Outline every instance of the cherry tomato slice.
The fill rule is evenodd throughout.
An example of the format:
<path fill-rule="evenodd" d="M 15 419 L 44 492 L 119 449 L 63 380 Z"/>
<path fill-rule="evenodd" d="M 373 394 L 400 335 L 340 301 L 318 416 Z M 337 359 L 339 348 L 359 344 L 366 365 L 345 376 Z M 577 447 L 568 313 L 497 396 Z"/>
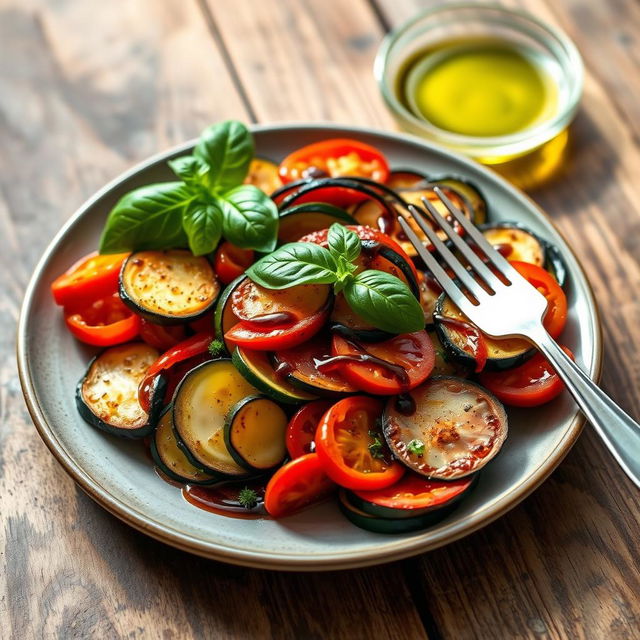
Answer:
<path fill-rule="evenodd" d="M 354 396 L 337 402 L 324 415 L 319 425 L 315 440 L 317 453 L 327 474 L 334 482 L 348 489 L 372 490 L 391 486 L 401 478 L 406 470 L 402 465 L 393 460 L 379 429 L 379 420 L 383 412 L 383 404 L 381 400 L 363 396 Z"/>
<path fill-rule="evenodd" d="M 541 405 L 551 401 L 561 393 L 565 386 L 551 365 L 542 354 L 538 353 L 522 365 L 506 371 L 484 372 L 479 377 L 479 382 L 504 403 L 512 406 L 523 407 L 532 407 Z M 573 354 L 568 348 L 562 347 L 563 351 L 573 359 Z"/>
<path fill-rule="evenodd" d="M 80 306 L 88 300 L 95 300 L 99 298 L 104 298 L 116 292 L 118 288 L 119 271 L 124 260 L 128 257 L 128 253 L 105 255 L 98 255 L 96 251 L 81 259 L 73 265 L 63 274 L 54 280 L 51 286 L 52 293 L 57 304 L 63 306 Z"/>
<path fill-rule="evenodd" d="M 341 368 L 342 375 L 357 388 L 365 392 L 380 395 L 394 395 L 414 388 L 427 379 L 433 369 L 435 362 L 435 350 L 426 330 L 413 333 L 402 334 L 382 342 L 363 345 L 334 334 L 332 342 L 332 355 L 337 356 L 346 356 L 346 361 Z M 349 361 L 348 358 L 364 360 L 363 362 Z"/>
<path fill-rule="evenodd" d="M 106 347 L 115 345 L 130 341 L 138 335 L 140 328 L 140 317 L 133 313 L 121 300 L 117 292 L 106 297 L 97 299 L 82 308 L 75 304 L 73 309 L 65 308 L 64 318 L 67 326 L 72 334 L 78 339 L 90 345 Z"/>
<path fill-rule="evenodd" d="M 567 318 L 567 301 L 565 293 L 552 275 L 542 267 L 524 262 L 514 261 L 510 264 L 536 288 L 545 296 L 548 302 L 548 307 L 544 318 L 543 323 L 547 331 L 553 338 L 557 338 L 565 327 Z"/>
<path fill-rule="evenodd" d="M 177 344 L 185 338 L 185 331 L 184 327 L 179 325 L 173 326 L 168 326 L 158 325 L 142 318 L 139 334 L 142 340 L 151 346 L 161 351 L 165 351 Z"/>
<path fill-rule="evenodd" d="M 228 284 L 244 273 L 247 268 L 253 263 L 254 258 L 254 254 L 253 250 L 242 249 L 230 243 L 225 241 L 218 248 L 215 255 L 214 264 L 214 269 L 218 277 L 224 284 Z"/>
<path fill-rule="evenodd" d="M 289 462 L 280 468 L 270 479 L 265 490 L 264 503 L 266 510 L 272 517 L 277 518 L 292 514 L 301 509 L 326 497 L 335 489 L 335 485 L 326 474 L 316 453 L 310 453 Z"/>
<path fill-rule="evenodd" d="M 314 452 L 315 448 L 314 438 L 319 423 L 323 415 L 332 405 L 332 401 L 324 400 L 319 400 L 308 403 L 301 408 L 293 415 L 288 424 L 285 436 L 287 450 L 291 458 L 295 459 L 307 454 Z"/>

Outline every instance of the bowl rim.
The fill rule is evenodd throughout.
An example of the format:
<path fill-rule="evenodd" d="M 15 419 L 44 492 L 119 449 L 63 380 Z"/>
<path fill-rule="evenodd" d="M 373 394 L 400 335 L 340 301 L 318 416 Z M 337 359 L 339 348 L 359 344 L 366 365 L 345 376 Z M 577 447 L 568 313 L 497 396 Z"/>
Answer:
<path fill-rule="evenodd" d="M 579 106 L 584 86 L 584 64 L 576 45 L 562 29 L 540 20 L 527 11 L 495 3 L 453 2 L 438 4 L 421 11 L 398 26 L 384 37 L 374 59 L 373 72 L 383 99 L 394 116 L 409 122 L 412 127 L 433 142 L 475 157 L 495 157 L 522 154 L 533 150 L 550 140 L 570 124 Z M 442 13 L 466 10 L 502 14 L 504 19 L 515 18 L 528 22 L 540 29 L 549 37 L 555 39 L 567 56 L 569 73 L 563 73 L 571 82 L 569 95 L 562 109 L 552 117 L 533 127 L 505 135 L 481 137 L 461 134 L 439 128 L 425 119 L 421 119 L 399 101 L 386 79 L 389 53 L 398 40 L 423 19 Z M 517 23 L 513 23 L 514 28 L 522 29 Z"/>
<path fill-rule="evenodd" d="M 28 410 L 40 436 L 55 458 L 86 494 L 113 515 L 134 528 L 160 541 L 185 551 L 211 559 L 254 568 L 293 571 L 325 571 L 356 568 L 382 564 L 419 554 L 453 542 L 487 525 L 503 515 L 534 491 L 557 467 L 576 441 L 586 420 L 578 410 L 558 444 L 539 465 L 535 473 L 512 488 L 511 492 L 500 500 L 489 501 L 462 526 L 458 523 L 443 540 L 426 539 L 400 540 L 382 545 L 376 553 L 345 551 L 310 555 L 298 553 L 274 553 L 268 555 L 245 548 L 225 547 L 175 529 L 146 515 L 117 498 L 75 462 L 56 435 L 55 429 L 48 423 L 44 410 L 39 404 L 28 357 L 28 323 L 37 288 L 43 272 L 60 244 L 72 230 L 75 224 L 102 198 L 121 183 L 152 165 L 193 149 L 196 140 L 191 140 L 153 155 L 113 179 L 82 204 L 64 224 L 47 247 L 37 264 L 26 289 L 18 323 L 16 348 L 19 377 Z M 365 135 L 383 138 L 391 142 L 406 144 L 441 155 L 475 172 L 485 173 L 502 188 L 527 201 L 566 243 L 564 236 L 550 218 L 526 195 L 489 170 L 466 158 L 413 136 L 370 128 L 324 122 L 320 123 L 284 123 L 250 126 L 252 133 L 275 133 L 294 130 L 331 131 L 340 135 Z M 594 313 L 593 360 L 588 373 L 596 382 L 600 378 L 602 366 L 602 326 L 596 300 L 581 263 L 568 244 L 570 254 L 576 262 L 586 285 L 587 303 Z"/>

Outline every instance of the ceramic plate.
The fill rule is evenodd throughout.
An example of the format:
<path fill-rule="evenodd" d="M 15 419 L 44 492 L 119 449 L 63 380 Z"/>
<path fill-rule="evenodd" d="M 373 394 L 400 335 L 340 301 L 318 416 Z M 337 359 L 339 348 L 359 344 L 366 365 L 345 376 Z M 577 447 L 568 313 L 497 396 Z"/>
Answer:
<path fill-rule="evenodd" d="M 448 518 L 430 529 L 406 535 L 371 534 L 352 525 L 339 512 L 336 504 L 328 502 L 281 521 L 231 519 L 200 510 L 184 501 L 179 490 L 159 479 L 139 443 L 123 441 L 93 429 L 81 420 L 75 409 L 74 389 L 94 351 L 73 340 L 48 290 L 53 279 L 77 259 L 97 247 L 99 235 L 109 210 L 126 191 L 148 183 L 173 179 L 166 160 L 191 151 L 191 142 L 147 160 L 105 187 L 79 209 L 57 235 L 38 264 L 27 291 L 19 324 L 18 361 L 26 401 L 40 435 L 64 468 L 89 495 L 110 512 L 144 533 L 174 546 L 221 561 L 263 568 L 298 570 L 324 570 L 362 566 L 391 561 L 439 547 L 479 529 L 516 505 L 540 484 L 562 460 L 579 435 L 583 422 L 568 393 L 538 410 L 509 410 L 510 434 L 500 455 L 482 473 L 476 490 Z M 430 173 L 453 173 L 469 178 L 484 191 L 490 206 L 490 220 L 517 220 L 556 244 L 562 251 L 568 267 L 567 290 L 570 312 L 563 340 L 592 377 L 598 378 L 601 359 L 601 339 L 596 307 L 590 287 L 574 254 L 547 217 L 526 197 L 496 175 L 467 160 L 408 136 L 335 126 L 255 126 L 254 131 L 258 154 L 278 161 L 297 147 L 326 138 L 351 136 L 380 148 L 395 167 L 410 167 Z"/>

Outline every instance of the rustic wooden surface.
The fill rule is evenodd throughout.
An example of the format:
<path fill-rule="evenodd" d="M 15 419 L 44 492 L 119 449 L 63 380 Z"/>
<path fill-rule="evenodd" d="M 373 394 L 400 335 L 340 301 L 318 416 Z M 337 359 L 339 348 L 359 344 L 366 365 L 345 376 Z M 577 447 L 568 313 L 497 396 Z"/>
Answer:
<path fill-rule="evenodd" d="M 14 362 L 14 328 L 24 287 L 38 257 L 57 228 L 86 197 L 119 172 L 147 155 L 197 134 L 206 123 L 230 116 L 250 121 L 327 120 L 393 128 L 371 77 L 371 63 L 382 34 L 428 2 L 415 0 L 307 0 L 163 0 L 0 0 L 0 261 L 5 275 L 0 296 L 0 494 L 0 638 L 396 638 L 640 638 L 639 495 L 588 429 L 555 474 L 529 499 L 497 522 L 466 539 L 425 556 L 372 569 L 324 574 L 300 575 L 242 569 L 202 560 L 151 540 L 118 522 L 79 491 L 40 442 L 23 403 Z M 524 0 L 511 2 L 561 26 L 578 42 L 588 69 L 583 107 L 573 128 L 572 153 L 561 179 L 531 194 L 555 217 L 583 260 L 603 310 L 606 353 L 603 386 L 625 408 L 640 415 L 640 153 L 640 8 L 634 0 L 596 3 L 579 0 Z"/>

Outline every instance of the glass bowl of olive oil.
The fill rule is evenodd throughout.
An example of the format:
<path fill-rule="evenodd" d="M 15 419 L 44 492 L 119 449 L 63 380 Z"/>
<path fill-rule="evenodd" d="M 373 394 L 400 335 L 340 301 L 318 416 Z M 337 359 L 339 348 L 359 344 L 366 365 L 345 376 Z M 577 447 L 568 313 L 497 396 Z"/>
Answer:
<path fill-rule="evenodd" d="M 423 12 L 401 26 L 385 38 L 376 57 L 374 71 L 384 98 L 401 128 L 471 157 L 486 164 L 501 165 L 552 144 L 558 145 L 566 142 L 566 130 L 578 108 L 583 86 L 583 65 L 576 47 L 564 33 L 545 24 L 527 13 L 497 5 L 470 3 L 457 3 L 437 6 Z"/>

